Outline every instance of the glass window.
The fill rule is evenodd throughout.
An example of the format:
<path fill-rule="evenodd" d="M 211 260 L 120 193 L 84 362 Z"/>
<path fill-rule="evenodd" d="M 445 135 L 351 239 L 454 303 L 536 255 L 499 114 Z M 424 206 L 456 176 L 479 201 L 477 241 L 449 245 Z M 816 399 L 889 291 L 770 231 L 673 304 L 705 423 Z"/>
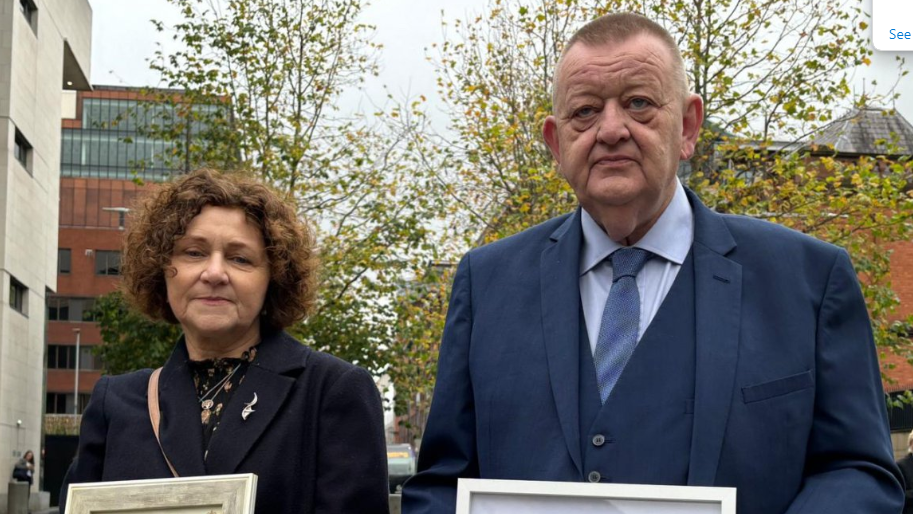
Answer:
<path fill-rule="evenodd" d="M 65 414 L 65 394 L 59 393 L 46 393 L 46 414 Z"/>
<path fill-rule="evenodd" d="M 48 344 L 47 365 L 48 369 L 75 369 L 75 345 L 58 345 Z M 80 369 L 85 369 L 81 362 Z"/>
<path fill-rule="evenodd" d="M 24 166 L 26 165 L 27 161 L 26 156 L 27 158 L 26 152 L 24 148 L 20 143 L 18 136 L 14 142 L 14 158 L 18 161 Z"/>
<path fill-rule="evenodd" d="M 33 0 L 18 0 L 19 8 L 20 11 L 23 15 L 33 31 L 37 34 L 37 7 Z"/>
<path fill-rule="evenodd" d="M 79 409 L 78 413 L 84 412 L 90 399 L 91 395 L 90 393 L 79 393 Z"/>
<path fill-rule="evenodd" d="M 117 179 L 131 179 L 135 177 L 149 180 L 160 181 L 172 175 L 183 166 L 184 162 L 174 162 L 175 149 L 187 141 L 171 142 L 161 139 L 162 133 L 187 120 L 176 119 L 174 106 L 144 101 L 118 99 L 86 98 L 82 101 L 82 115 L 83 129 L 63 129 L 62 141 L 61 174 L 68 177 L 91 177 Z M 228 116 L 223 106 L 193 106 L 193 119 L 188 126 L 189 133 L 194 134 L 207 128 L 206 119 L 212 120 L 214 116 Z"/>
<path fill-rule="evenodd" d="M 47 369 L 58 369 L 58 359 L 56 351 L 52 351 L 53 345 L 49 345 L 47 351 Z"/>
<path fill-rule="evenodd" d="M 69 321 L 69 298 L 52 296 L 48 298 L 48 321 Z"/>
<path fill-rule="evenodd" d="M 79 300 L 79 308 L 74 310 L 74 316 L 78 315 L 78 318 L 71 321 L 77 321 L 92 322 L 96 320 L 93 312 L 95 300 L 94 298 L 85 298 Z"/>
<path fill-rule="evenodd" d="M 120 275 L 120 251 L 96 250 L 95 252 L 96 264 L 95 269 L 96 275 L 109 276 L 115 276 Z"/>
<path fill-rule="evenodd" d="M 48 321 L 95 322 L 95 317 L 93 312 L 95 300 L 94 298 L 86 298 L 55 296 L 49 296 L 48 301 Z"/>
<path fill-rule="evenodd" d="M 21 132 L 17 129 L 15 132 L 14 143 L 14 158 L 31 174 L 31 168 L 30 166 L 32 146 L 27 140 Z"/>
<path fill-rule="evenodd" d="M 27 304 L 28 288 L 10 275 L 10 300 L 9 298 L 10 305 L 13 309 L 27 316 Z"/>
<path fill-rule="evenodd" d="M 65 129 L 62 131 L 61 144 L 61 164 L 68 164 L 72 163 L 74 158 L 73 154 L 75 147 L 73 139 L 73 131 Z"/>
<path fill-rule="evenodd" d="M 74 414 L 74 393 L 46 393 L 46 414 Z M 80 407 L 78 413 L 84 412 L 84 411 L 91 395 L 87 393 L 79 393 L 79 399 Z"/>
<path fill-rule="evenodd" d="M 80 346 L 80 360 L 79 364 L 80 370 L 95 370 L 100 369 L 98 365 L 97 358 L 94 352 L 94 347 L 90 346 Z"/>
<path fill-rule="evenodd" d="M 47 369 L 76 369 L 76 354 L 75 345 L 59 345 L 49 344 L 47 354 Z M 94 370 L 99 370 L 101 362 L 100 358 L 96 356 L 94 350 L 95 346 L 81 345 L 80 350 L 79 368 L 81 371 Z"/>
<path fill-rule="evenodd" d="M 71 249 L 67 248 L 58 248 L 58 274 L 69 274 L 71 271 Z"/>

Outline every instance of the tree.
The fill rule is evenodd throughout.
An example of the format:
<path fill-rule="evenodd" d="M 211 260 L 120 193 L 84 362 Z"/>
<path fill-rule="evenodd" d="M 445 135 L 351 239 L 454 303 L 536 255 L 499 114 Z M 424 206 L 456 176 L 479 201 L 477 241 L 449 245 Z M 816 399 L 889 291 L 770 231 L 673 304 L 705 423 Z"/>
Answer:
<path fill-rule="evenodd" d="M 453 21 L 456 34 L 439 45 L 431 59 L 438 71 L 439 93 L 450 114 L 450 131 L 433 139 L 427 154 L 440 156 L 431 166 L 447 171 L 438 177 L 447 184 L 463 221 L 469 219 L 469 241 L 477 236 L 479 226 L 494 239 L 566 211 L 575 204 L 540 140 L 542 120 L 551 112 L 551 80 L 564 43 L 575 29 L 596 16 L 616 10 L 642 12 L 666 26 L 682 47 L 692 89 L 704 98 L 706 123 L 691 168 L 698 184 L 707 170 L 719 171 L 719 161 L 747 143 L 753 148 L 776 139 L 794 142 L 834 119 L 834 113 L 855 105 L 846 79 L 855 67 L 869 64 L 870 46 L 862 31 L 865 27 L 859 8 L 841 0 L 823 2 L 775 0 L 752 1 L 716 0 L 552 0 L 535 4 L 522 0 L 493 0 L 486 13 L 471 19 Z M 728 154 L 721 157 L 719 141 L 729 142 Z M 876 99 L 865 97 L 856 100 L 863 103 Z"/>
<path fill-rule="evenodd" d="M 171 353 L 173 345 L 180 335 L 180 327 L 164 322 L 154 322 L 130 308 L 120 292 L 116 291 L 100 297 L 96 301 L 93 313 L 100 327 L 101 335 L 106 344 L 95 347 L 96 354 L 101 357 L 105 374 L 119 374 L 146 368 L 157 368 L 163 365 Z"/>
<path fill-rule="evenodd" d="M 400 427 L 406 431 L 404 439 L 408 441 L 422 434 L 433 394 L 434 381 L 437 371 L 437 355 L 447 312 L 449 287 L 455 268 L 452 264 L 443 262 L 429 266 L 403 285 L 396 303 L 397 320 L 396 325 L 396 336 L 390 349 L 391 365 L 387 373 L 395 387 L 394 413 L 400 417 Z"/>
<path fill-rule="evenodd" d="M 913 320 L 896 320 L 893 311 L 898 302 L 889 282 L 890 242 L 908 240 L 911 233 L 910 162 L 903 158 L 842 160 L 809 143 L 807 137 L 834 119 L 840 110 L 877 101 L 875 97 L 853 98 L 847 79 L 857 66 L 868 66 L 871 52 L 859 8 L 842 0 L 611 0 L 551 0 L 537 3 L 521 0 L 493 0 L 485 14 L 444 25 L 455 29 L 430 58 L 437 68 L 439 93 L 450 117 L 449 132 L 415 134 L 415 143 L 424 163 L 442 184 L 454 207 L 452 236 L 467 246 L 498 239 L 573 209 L 576 203 L 540 140 L 541 122 L 551 111 L 551 81 L 563 44 L 580 25 L 607 11 L 638 11 L 662 23 L 680 43 L 693 89 L 704 96 L 706 120 L 695 156 L 681 171 L 686 181 L 713 209 L 772 220 L 848 248 L 861 277 L 863 289 L 873 320 L 876 342 L 883 347 L 910 348 L 904 335 Z"/>
<path fill-rule="evenodd" d="M 860 6 L 845 0 L 623 0 L 624 6 L 655 19 L 667 28 L 682 48 L 692 89 L 704 98 L 706 124 L 699 148 L 691 162 L 695 172 L 714 173 L 718 167 L 712 160 L 716 144 L 723 136 L 754 142 L 777 140 L 794 141 L 819 129 L 821 125 L 834 119 L 835 109 L 845 109 L 854 103 L 848 81 L 854 68 L 870 64 L 871 44 L 865 33 L 866 24 Z M 866 104 L 868 98 L 854 99 Z"/>
<path fill-rule="evenodd" d="M 404 140 L 362 113 L 342 113 L 338 105 L 341 94 L 375 72 L 372 52 L 379 50 L 369 42 L 371 27 L 358 22 L 361 0 L 168 0 L 179 9 L 184 19 L 173 27 L 174 37 L 184 47 L 171 55 L 159 50 L 150 65 L 161 74 L 167 91 L 151 91 L 172 117 L 146 129 L 146 133 L 176 143 L 170 159 L 177 168 L 189 168 L 191 163 L 255 174 L 292 198 L 317 232 L 321 263 L 317 313 L 290 331 L 311 345 L 379 373 L 388 365 L 384 350 L 393 338 L 394 300 L 402 276 L 434 255 L 427 225 L 434 215 L 433 183 L 416 170 Z M 169 30 L 162 22 L 155 22 L 159 31 Z"/>
<path fill-rule="evenodd" d="M 441 170 L 436 176 L 445 186 L 445 193 L 451 201 L 451 226 L 467 244 L 492 241 L 572 209 L 575 201 L 571 192 L 553 166 L 550 154 L 541 141 L 541 124 L 550 111 L 550 84 L 563 42 L 577 24 L 606 11 L 603 7 L 591 7 L 579 2 L 549 1 L 530 7 L 528 2 L 496 0 L 487 12 L 471 19 L 453 21 L 456 36 L 433 46 L 437 54 L 430 57 L 437 70 L 440 97 L 450 115 L 450 128 L 445 134 L 423 133 L 419 147 L 432 170 Z"/>

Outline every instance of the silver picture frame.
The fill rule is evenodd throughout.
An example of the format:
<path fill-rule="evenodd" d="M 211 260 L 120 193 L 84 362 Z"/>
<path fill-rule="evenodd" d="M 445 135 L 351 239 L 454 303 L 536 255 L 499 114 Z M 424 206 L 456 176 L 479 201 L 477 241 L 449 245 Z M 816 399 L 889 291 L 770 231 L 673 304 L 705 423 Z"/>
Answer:
<path fill-rule="evenodd" d="M 255 509 L 257 478 L 256 474 L 237 474 L 143 480 L 79 483 L 69 485 L 65 514 L 253 514 Z"/>
<path fill-rule="evenodd" d="M 736 514 L 736 488 L 675 486 L 628 484 L 602 484 L 559 482 L 478 479 L 460 479 L 458 483 L 456 514 L 542 514 L 558 512 L 573 514 Z"/>

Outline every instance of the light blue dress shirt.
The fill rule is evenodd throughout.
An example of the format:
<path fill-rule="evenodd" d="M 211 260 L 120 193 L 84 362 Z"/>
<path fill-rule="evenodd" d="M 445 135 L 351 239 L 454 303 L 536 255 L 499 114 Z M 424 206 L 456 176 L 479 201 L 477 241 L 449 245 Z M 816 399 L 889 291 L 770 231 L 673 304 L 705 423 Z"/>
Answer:
<path fill-rule="evenodd" d="M 676 178 L 676 189 L 672 200 L 655 224 L 643 238 L 632 246 L 651 251 L 655 256 L 644 265 L 636 280 L 641 300 L 641 309 L 638 342 L 643 335 L 669 291 L 692 245 L 694 229 L 694 216 L 683 187 Z M 613 275 L 612 268 L 606 257 L 622 246 L 610 238 L 586 211 L 582 210 L 581 218 L 583 241 L 579 264 L 580 274 L 579 282 L 581 298 L 591 351 L 595 351 L 603 309 L 611 287 Z"/>

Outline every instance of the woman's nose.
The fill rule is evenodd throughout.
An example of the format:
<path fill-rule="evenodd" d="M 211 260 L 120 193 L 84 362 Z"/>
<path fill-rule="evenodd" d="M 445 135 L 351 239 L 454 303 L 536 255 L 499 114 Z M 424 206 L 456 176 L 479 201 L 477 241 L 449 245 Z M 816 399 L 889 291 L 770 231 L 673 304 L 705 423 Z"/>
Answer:
<path fill-rule="evenodd" d="M 201 278 L 204 282 L 214 284 L 224 283 L 227 282 L 227 275 L 224 258 L 221 253 L 215 252 L 210 255 L 210 256 L 202 273 Z"/>

